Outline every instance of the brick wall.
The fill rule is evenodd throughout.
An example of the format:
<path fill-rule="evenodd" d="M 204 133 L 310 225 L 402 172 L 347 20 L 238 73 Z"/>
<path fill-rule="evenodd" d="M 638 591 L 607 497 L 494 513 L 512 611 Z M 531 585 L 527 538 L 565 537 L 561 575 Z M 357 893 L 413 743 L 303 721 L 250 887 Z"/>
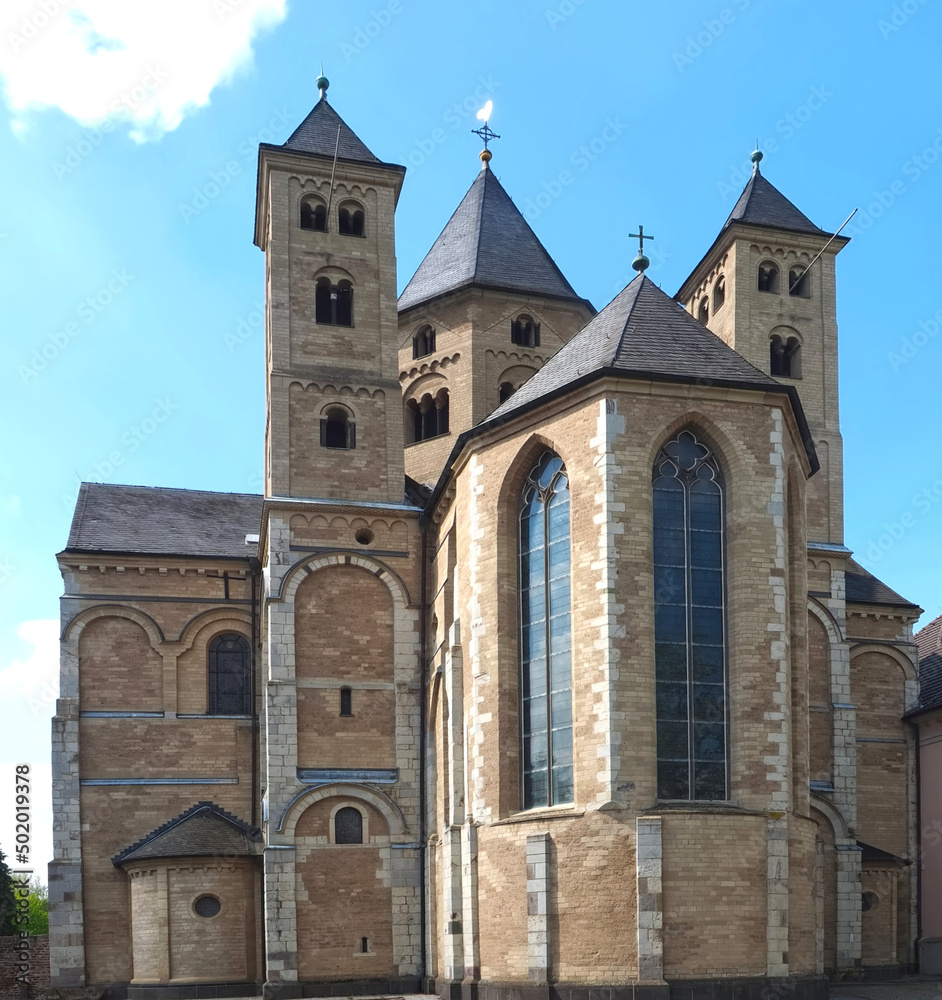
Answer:
<path fill-rule="evenodd" d="M 17 936 L 0 937 L 0 1000 L 20 1000 L 20 987 L 15 981 L 15 977 L 20 974 L 18 951 L 21 945 L 21 939 Z M 29 981 L 33 987 L 49 986 L 49 941 L 47 935 L 29 937 L 29 962 L 30 966 Z"/>

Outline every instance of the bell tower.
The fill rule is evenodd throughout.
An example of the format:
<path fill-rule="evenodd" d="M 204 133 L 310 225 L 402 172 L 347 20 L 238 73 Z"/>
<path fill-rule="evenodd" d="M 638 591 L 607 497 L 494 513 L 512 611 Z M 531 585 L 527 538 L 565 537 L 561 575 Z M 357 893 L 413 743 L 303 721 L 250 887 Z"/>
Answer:
<path fill-rule="evenodd" d="M 255 243 L 265 252 L 267 416 L 265 452 L 265 488 L 267 496 L 402 502 L 404 477 L 401 396 L 398 380 L 394 213 L 406 168 L 379 161 L 327 102 L 328 79 L 319 77 L 320 101 L 283 145 L 259 145 Z"/>
<path fill-rule="evenodd" d="M 843 545 L 843 471 L 838 399 L 838 347 L 836 313 L 835 258 L 849 240 L 829 233 L 816 226 L 760 173 L 761 151 L 752 154 L 753 174 L 717 238 L 675 296 L 696 318 L 763 372 L 797 388 L 821 466 L 806 488 L 808 541 Z"/>

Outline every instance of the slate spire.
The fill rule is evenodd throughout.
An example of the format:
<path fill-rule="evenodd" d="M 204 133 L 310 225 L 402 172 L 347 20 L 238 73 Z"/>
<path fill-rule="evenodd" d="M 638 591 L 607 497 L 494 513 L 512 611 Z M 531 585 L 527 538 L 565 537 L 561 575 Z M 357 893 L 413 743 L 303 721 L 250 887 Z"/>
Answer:
<path fill-rule="evenodd" d="M 317 104 L 283 145 L 284 149 L 333 158 L 336 148 L 338 159 L 355 162 L 380 163 L 378 159 L 343 120 L 328 102 L 326 96 L 329 81 L 322 74 L 316 81 L 320 95 Z"/>
<path fill-rule="evenodd" d="M 585 302 L 573 289 L 493 173 L 486 161 L 470 188 L 399 298 L 400 312 L 468 286 L 475 286 L 578 302 Z"/>
<path fill-rule="evenodd" d="M 752 154 L 753 170 L 750 178 L 724 225 L 723 230 L 738 222 L 768 228 L 780 229 L 816 235 L 830 235 L 815 225 L 790 201 L 762 175 L 759 164 L 763 157 L 761 151 L 757 150 Z"/>

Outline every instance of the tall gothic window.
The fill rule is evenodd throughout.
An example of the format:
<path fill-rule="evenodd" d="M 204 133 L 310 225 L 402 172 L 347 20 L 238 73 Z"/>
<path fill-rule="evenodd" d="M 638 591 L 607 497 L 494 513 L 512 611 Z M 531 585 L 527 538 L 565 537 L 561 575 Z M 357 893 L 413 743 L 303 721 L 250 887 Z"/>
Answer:
<path fill-rule="evenodd" d="M 521 493 L 519 514 L 521 711 L 523 805 L 525 809 L 574 801 L 573 771 L 570 594 L 570 544 L 569 485 L 562 459 L 547 451 L 531 471 Z"/>
<path fill-rule="evenodd" d="M 727 728 L 723 489 L 719 467 L 707 448 L 687 430 L 663 447 L 655 463 L 653 477 L 654 515 L 655 665 L 656 672 L 658 797 L 664 799 L 697 800 L 722 800 L 727 798 Z"/>
<path fill-rule="evenodd" d="M 242 636 L 230 634 L 219 636 L 212 641 L 209 648 L 209 715 L 252 715 L 250 660 L 249 644 Z"/>

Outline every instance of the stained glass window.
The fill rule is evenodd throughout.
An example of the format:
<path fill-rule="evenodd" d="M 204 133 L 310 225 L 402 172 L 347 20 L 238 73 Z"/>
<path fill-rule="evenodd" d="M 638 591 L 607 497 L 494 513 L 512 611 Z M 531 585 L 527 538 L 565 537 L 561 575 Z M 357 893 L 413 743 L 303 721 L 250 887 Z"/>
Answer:
<path fill-rule="evenodd" d="M 209 649 L 209 715 L 248 715 L 252 713 L 249 645 L 243 637 L 236 635 L 222 635 L 213 640 Z"/>
<path fill-rule="evenodd" d="M 727 725 L 723 490 L 719 468 L 707 448 L 686 430 L 662 449 L 654 465 L 654 520 L 655 654 L 658 782 L 659 799 L 720 800 L 727 798 Z"/>
<path fill-rule="evenodd" d="M 528 808 L 573 802 L 573 782 L 569 486 L 562 459 L 547 451 L 532 470 L 521 492 L 519 522 L 521 709 L 523 807 Z"/>

